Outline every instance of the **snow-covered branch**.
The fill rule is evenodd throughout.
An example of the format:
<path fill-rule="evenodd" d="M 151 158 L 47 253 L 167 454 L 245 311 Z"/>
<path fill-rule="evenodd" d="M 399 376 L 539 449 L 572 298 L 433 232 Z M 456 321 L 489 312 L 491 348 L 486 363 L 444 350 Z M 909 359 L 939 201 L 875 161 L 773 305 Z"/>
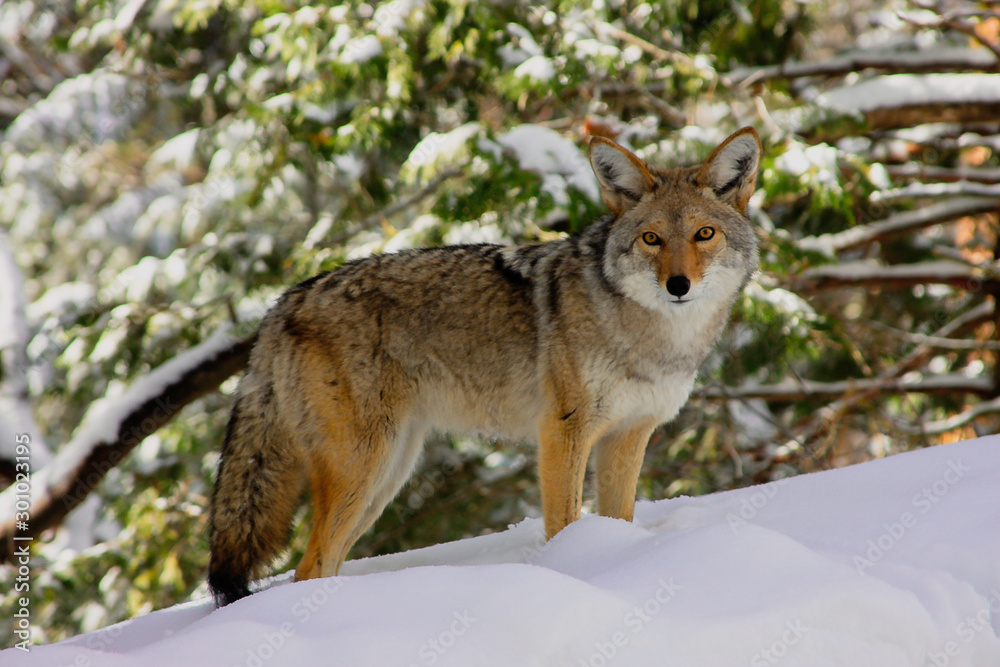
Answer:
<path fill-rule="evenodd" d="M 997 211 L 1000 206 L 996 198 L 964 197 L 936 203 L 910 211 L 896 214 L 875 222 L 854 227 L 844 231 L 802 238 L 796 245 L 803 250 L 816 251 L 830 255 L 876 241 L 910 232 L 939 223 L 948 222 L 967 216 Z"/>
<path fill-rule="evenodd" d="M 789 279 L 789 284 L 794 291 L 799 292 L 848 286 L 852 287 L 872 285 L 895 288 L 931 284 L 943 284 L 976 291 L 986 288 L 996 288 L 997 279 L 981 270 L 959 262 L 947 260 L 885 266 L 873 261 L 845 261 L 835 265 L 826 265 L 808 269 L 799 275 Z"/>
<path fill-rule="evenodd" d="M 809 77 L 832 77 L 867 70 L 878 70 L 890 73 L 916 73 L 952 71 L 959 72 L 976 72 L 996 68 L 997 62 L 991 53 L 981 49 L 962 49 L 939 50 L 930 52 L 924 51 L 876 53 L 855 53 L 815 62 L 792 62 L 765 67 L 734 70 L 725 76 L 733 83 L 746 85 L 775 78 L 791 79 Z"/>
<path fill-rule="evenodd" d="M 975 183 L 995 184 L 1000 183 L 1000 169 L 994 168 L 953 168 L 911 163 L 903 165 L 887 165 L 886 170 L 892 178 L 905 178 L 918 179 L 926 181 L 953 182 L 965 181 Z"/>
<path fill-rule="evenodd" d="M 948 183 L 914 183 L 898 188 L 873 193 L 870 199 L 874 202 L 884 202 L 905 199 L 952 197 L 964 197 L 969 196 L 976 197 L 991 198 L 1000 205 L 1000 185 L 961 181 Z"/>
<path fill-rule="evenodd" d="M 58 525 L 67 514 L 84 500 L 110 469 L 119 464 L 136 445 L 167 423 L 185 406 L 217 388 L 220 384 L 245 366 L 253 341 L 234 338 L 226 327 L 197 346 L 162 365 L 134 384 L 120 396 L 104 398 L 92 405 L 70 443 L 61 448 L 50 464 L 31 476 L 30 530 L 17 535 L 36 536 L 43 531 Z M 16 490 L 12 486 L 0 495 L 0 561 L 8 559 L 12 553 L 12 539 L 15 533 L 14 511 Z"/>
<path fill-rule="evenodd" d="M 849 113 L 862 113 L 870 129 L 887 129 L 905 127 L 935 122 L 967 123 L 996 121 L 1000 116 L 1000 78 L 995 74 L 973 73 L 953 74 L 898 74 L 874 77 L 860 82 L 838 87 L 819 95 L 816 101 L 822 107 Z"/>

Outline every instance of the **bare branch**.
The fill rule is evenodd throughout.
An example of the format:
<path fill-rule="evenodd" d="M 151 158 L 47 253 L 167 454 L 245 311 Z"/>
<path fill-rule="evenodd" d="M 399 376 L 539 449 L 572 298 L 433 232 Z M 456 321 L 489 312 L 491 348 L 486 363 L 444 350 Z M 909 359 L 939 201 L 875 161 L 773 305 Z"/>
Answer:
<path fill-rule="evenodd" d="M 925 423 L 917 427 L 901 423 L 895 426 L 905 433 L 915 435 L 939 435 L 963 426 L 986 414 L 1000 413 L 1000 396 L 989 401 L 978 404 L 963 412 L 945 419 Z"/>
<path fill-rule="evenodd" d="M 13 536 L 35 538 L 45 530 L 59 525 L 66 515 L 87 497 L 110 469 L 119 464 L 134 447 L 169 421 L 185 406 L 217 388 L 220 384 L 245 366 L 254 340 L 222 339 L 219 333 L 197 347 L 152 371 L 142 382 L 96 415 L 89 415 L 71 443 L 62 448 L 50 465 L 32 476 L 32 501 L 28 531 L 16 530 L 14 515 L 14 488 L 0 494 L 0 516 L 8 517 L 0 525 L 0 563 L 13 555 Z"/>
<path fill-rule="evenodd" d="M 906 12 L 897 12 L 901 19 L 918 27 L 938 29 L 951 29 L 967 35 L 988 49 L 992 54 L 996 61 L 1000 61 L 1000 45 L 989 39 L 978 30 L 978 22 L 973 22 L 966 19 L 967 16 L 979 16 L 980 12 L 973 13 L 956 11 L 941 12 L 937 6 L 931 3 L 911 0 L 911 4 L 920 8 L 937 14 L 938 18 L 934 20 L 925 20 Z"/>
<path fill-rule="evenodd" d="M 993 389 L 992 381 L 988 378 L 972 378 L 957 374 L 932 376 L 913 380 L 906 380 L 894 378 L 864 378 L 830 382 L 806 381 L 790 381 L 772 385 L 751 385 L 734 388 L 722 386 L 706 387 L 697 393 L 708 399 L 735 399 L 760 398 L 771 401 L 791 402 L 812 398 L 877 393 L 966 393 L 984 396 L 989 395 Z"/>
<path fill-rule="evenodd" d="M 891 333 L 909 342 L 927 346 L 931 348 L 953 350 L 991 350 L 1000 351 L 1000 341 L 992 341 L 960 339 L 925 335 L 901 330 L 873 320 L 866 323 L 871 327 Z"/>

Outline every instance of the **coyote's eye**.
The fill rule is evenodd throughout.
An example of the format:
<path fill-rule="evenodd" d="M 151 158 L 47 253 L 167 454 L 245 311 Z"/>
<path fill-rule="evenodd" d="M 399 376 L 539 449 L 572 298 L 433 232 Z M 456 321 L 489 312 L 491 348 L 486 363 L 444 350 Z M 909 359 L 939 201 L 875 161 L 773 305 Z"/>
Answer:
<path fill-rule="evenodd" d="M 714 237 L 715 231 L 712 227 L 706 226 L 701 228 L 696 232 L 695 237 L 695 241 L 705 241 L 709 240 Z"/>
<path fill-rule="evenodd" d="M 642 236 L 642 241 L 648 245 L 661 245 L 661 240 L 659 236 L 653 232 L 645 232 Z"/>

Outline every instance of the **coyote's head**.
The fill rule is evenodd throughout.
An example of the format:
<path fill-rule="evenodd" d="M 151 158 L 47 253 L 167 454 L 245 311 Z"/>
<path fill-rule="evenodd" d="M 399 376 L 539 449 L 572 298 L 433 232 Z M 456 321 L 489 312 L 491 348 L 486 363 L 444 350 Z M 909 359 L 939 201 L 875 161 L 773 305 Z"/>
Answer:
<path fill-rule="evenodd" d="M 745 285 L 757 266 L 757 237 L 745 213 L 755 186 L 761 151 L 760 139 L 752 127 L 740 129 L 718 146 L 701 166 L 669 169 L 651 167 L 634 154 L 605 137 L 593 137 L 590 146 L 591 161 L 605 200 L 615 217 L 605 248 L 604 270 L 609 280 L 627 296 L 645 306 L 672 315 L 682 315 L 698 303 L 731 299 Z"/>

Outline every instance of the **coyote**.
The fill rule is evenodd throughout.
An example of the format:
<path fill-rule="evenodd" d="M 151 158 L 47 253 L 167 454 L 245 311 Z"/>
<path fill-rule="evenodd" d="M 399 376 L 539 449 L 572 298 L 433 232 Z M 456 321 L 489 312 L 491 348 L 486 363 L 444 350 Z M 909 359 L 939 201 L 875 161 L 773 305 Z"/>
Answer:
<path fill-rule="evenodd" d="M 758 266 L 757 236 L 745 213 L 756 182 L 761 149 L 758 134 L 749 126 L 728 137 L 699 167 L 655 168 L 609 139 L 595 136 L 590 143 L 590 161 L 611 215 L 566 239 L 520 246 L 472 245 L 430 248 L 371 256 L 318 275 L 290 288 L 264 317 L 228 425 L 210 509 L 211 557 L 208 580 L 219 606 L 250 594 L 249 585 L 285 547 L 294 514 L 308 486 L 315 514 L 307 548 L 295 574 L 297 580 L 336 575 L 352 546 L 373 523 L 415 470 L 426 434 L 432 430 L 469 432 L 537 442 L 539 475 L 547 539 L 580 517 L 582 489 L 589 455 L 595 448 L 599 512 L 603 516 L 632 520 L 636 484 L 648 440 L 656 427 L 674 418 L 691 391 L 698 368 L 721 335 L 732 305 Z"/>

